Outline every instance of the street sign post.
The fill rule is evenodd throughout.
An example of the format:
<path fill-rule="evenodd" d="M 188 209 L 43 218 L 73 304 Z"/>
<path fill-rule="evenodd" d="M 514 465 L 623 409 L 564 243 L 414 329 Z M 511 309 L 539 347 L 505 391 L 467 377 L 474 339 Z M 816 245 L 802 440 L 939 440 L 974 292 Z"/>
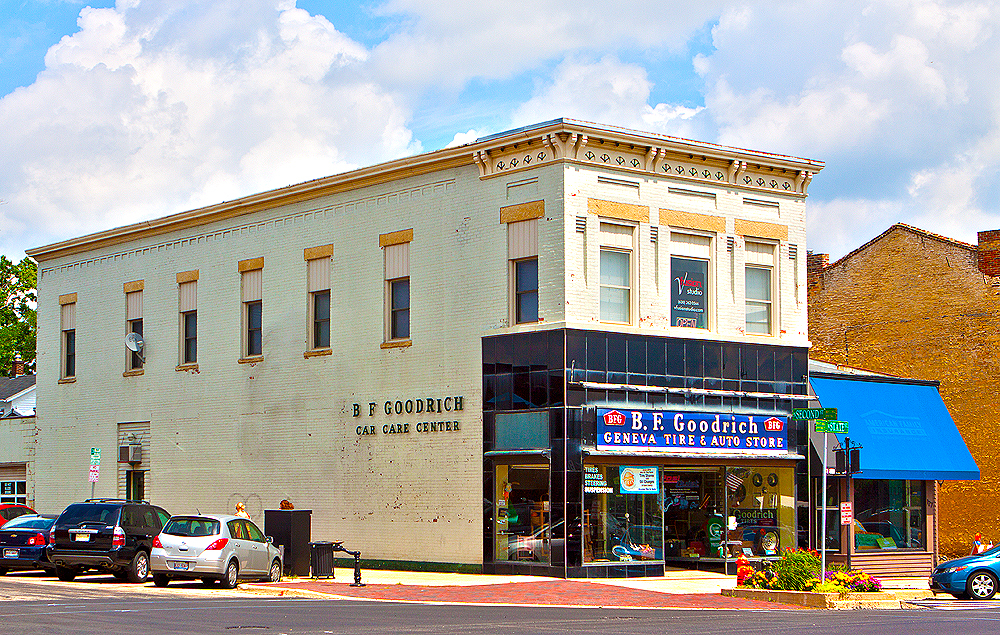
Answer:
<path fill-rule="evenodd" d="M 830 433 L 847 434 L 849 431 L 849 425 L 847 421 L 827 420 L 816 420 L 814 423 L 816 433 Z"/>
<path fill-rule="evenodd" d="M 99 478 L 101 455 L 101 448 L 97 447 L 92 447 L 90 451 L 90 457 L 89 480 L 92 488 L 91 493 L 91 498 L 94 498 L 95 490 L 95 485 Z"/>
<path fill-rule="evenodd" d="M 836 420 L 838 416 L 838 412 L 836 408 L 801 408 L 792 410 L 792 419 L 803 420 Z"/>

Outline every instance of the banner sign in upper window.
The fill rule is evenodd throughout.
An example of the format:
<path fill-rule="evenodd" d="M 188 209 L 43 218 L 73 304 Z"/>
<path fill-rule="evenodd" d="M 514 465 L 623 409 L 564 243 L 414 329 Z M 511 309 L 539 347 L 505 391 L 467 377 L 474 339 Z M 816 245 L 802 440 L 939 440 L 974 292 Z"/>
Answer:
<path fill-rule="evenodd" d="M 707 261 L 676 257 L 671 257 L 671 325 L 694 328 L 708 328 L 707 321 L 707 291 L 708 265 Z"/>
<path fill-rule="evenodd" d="M 712 453 L 762 455 L 783 455 L 788 453 L 786 417 L 640 410 L 597 409 L 597 447 L 601 449 L 649 453 Z"/>

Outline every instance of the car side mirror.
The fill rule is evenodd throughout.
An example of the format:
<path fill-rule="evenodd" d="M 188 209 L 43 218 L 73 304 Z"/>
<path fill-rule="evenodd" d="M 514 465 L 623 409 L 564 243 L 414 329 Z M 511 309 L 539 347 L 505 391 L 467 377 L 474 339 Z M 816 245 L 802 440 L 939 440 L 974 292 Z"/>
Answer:
<path fill-rule="evenodd" d="M 268 544 L 273 544 L 273 537 L 271 536 L 266 536 L 266 540 Z"/>

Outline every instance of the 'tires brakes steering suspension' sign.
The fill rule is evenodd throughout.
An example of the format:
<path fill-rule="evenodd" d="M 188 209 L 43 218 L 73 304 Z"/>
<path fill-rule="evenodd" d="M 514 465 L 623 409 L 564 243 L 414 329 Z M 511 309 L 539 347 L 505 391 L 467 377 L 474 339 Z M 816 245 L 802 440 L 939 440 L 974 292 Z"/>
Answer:
<path fill-rule="evenodd" d="M 708 453 L 762 455 L 783 455 L 788 453 L 786 417 L 619 409 L 597 409 L 597 447 L 601 449 L 649 453 Z"/>

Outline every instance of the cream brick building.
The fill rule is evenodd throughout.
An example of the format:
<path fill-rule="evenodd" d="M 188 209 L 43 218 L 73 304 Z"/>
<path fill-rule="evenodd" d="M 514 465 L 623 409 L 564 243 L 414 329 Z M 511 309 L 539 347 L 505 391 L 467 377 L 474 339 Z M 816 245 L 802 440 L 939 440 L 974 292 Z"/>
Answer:
<path fill-rule="evenodd" d="M 739 517 L 739 526 L 777 527 L 763 551 L 801 543 L 807 531 L 806 494 L 794 482 L 804 472 L 805 437 L 786 417 L 805 392 L 806 325 L 805 204 L 807 184 L 823 163 L 560 119 L 428 153 L 29 250 L 39 263 L 38 426 L 34 491 L 38 508 L 50 511 L 90 495 L 90 448 L 104 448 L 97 496 L 143 496 L 175 513 L 230 509 L 242 500 L 256 519 L 285 499 L 312 512 L 312 539 L 342 539 L 374 560 L 579 575 L 616 575 L 614 567 L 641 567 L 628 575 L 662 572 L 663 560 L 693 554 L 730 557 L 711 542 L 715 517 Z M 626 409 L 633 423 L 676 412 L 710 434 L 643 435 L 645 447 L 620 446 L 600 431 Z M 661 527 L 663 546 L 632 536 L 648 550 L 632 555 L 612 537 L 642 516 L 642 527 Z M 140 445 L 139 461 L 115 463 L 119 446 Z M 684 515 L 663 507 L 667 495 L 687 502 Z M 125 348 L 127 332 L 143 336 L 139 355 Z M 759 492 L 762 523 L 748 521 Z M 782 432 L 765 439 L 763 423 Z"/>

